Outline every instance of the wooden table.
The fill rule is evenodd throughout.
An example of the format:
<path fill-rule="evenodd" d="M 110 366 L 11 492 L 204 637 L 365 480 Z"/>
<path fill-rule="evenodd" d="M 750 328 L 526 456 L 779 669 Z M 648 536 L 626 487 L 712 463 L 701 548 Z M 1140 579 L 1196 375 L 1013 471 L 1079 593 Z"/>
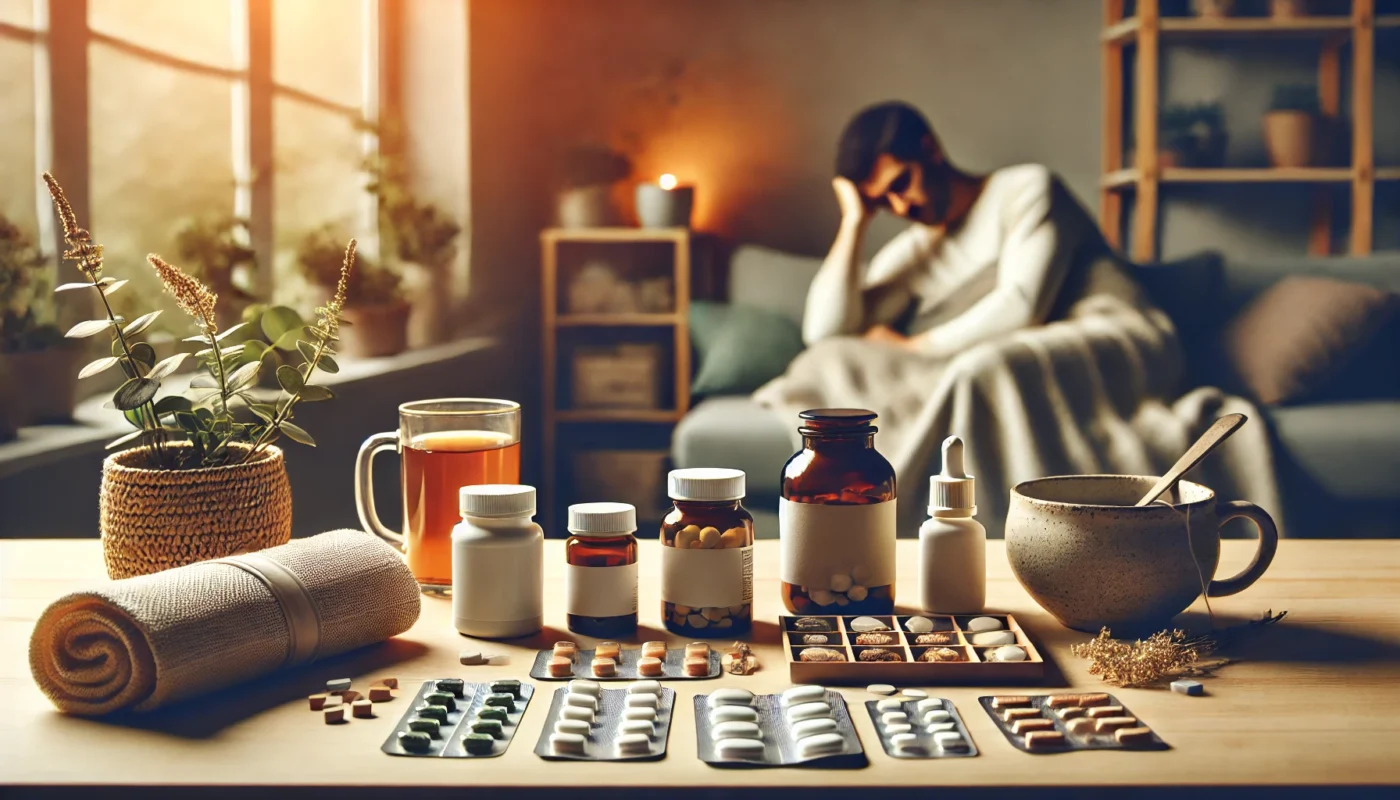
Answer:
<path fill-rule="evenodd" d="M 31 681 L 25 653 L 33 623 L 51 599 L 104 577 L 96 541 L 3 541 L 0 552 L 0 785 L 24 785 L 29 795 L 45 785 L 93 784 L 94 788 L 167 787 L 168 792 L 138 791 L 133 796 L 188 795 L 188 786 L 336 787 L 335 797 L 391 787 L 424 791 L 484 787 L 527 789 L 557 797 L 568 787 L 614 787 L 612 797 L 629 787 L 722 788 L 724 798 L 777 787 L 814 786 L 812 794 L 846 787 L 1078 787 L 1198 785 L 1221 787 L 1333 784 L 1400 785 L 1400 541 L 1285 541 L 1265 578 L 1243 595 L 1214 601 L 1216 616 L 1236 621 L 1287 608 L 1288 619 L 1239 648 L 1241 660 L 1207 681 L 1209 696 L 1197 699 L 1159 690 L 1112 690 L 1174 747 L 1167 752 L 1100 751 L 1030 757 L 1010 747 L 975 700 L 995 687 L 932 687 L 934 695 L 954 699 L 982 755 L 971 759 L 897 760 L 886 757 L 861 703 L 872 697 L 861 688 L 843 689 L 871 763 L 860 770 L 717 770 L 696 759 L 691 696 L 726 685 L 771 692 L 789 685 L 774 622 L 779 611 L 775 541 L 757 544 L 755 595 L 760 621 L 752 638 L 765 669 L 754 676 L 669 684 L 679 692 L 667 757 L 660 762 L 627 764 L 544 762 L 532 752 L 556 684 L 544 682 L 507 754 L 495 760 L 423 760 L 386 757 L 378 749 L 404 708 L 397 699 L 374 720 L 327 727 L 303 699 L 330 677 L 396 675 L 406 684 L 433 677 L 525 677 L 535 649 L 566 634 L 559 597 L 563 560 L 559 541 L 546 543 L 547 629 L 543 636 L 513 644 L 484 644 L 484 650 L 511 654 L 509 667 L 464 667 L 457 663 L 458 650 L 474 644 L 451 629 L 448 601 L 426 597 L 419 623 L 400 639 L 136 719 L 113 723 L 57 714 Z M 1001 542 L 989 543 L 989 608 L 1015 613 L 1054 664 L 1046 685 L 1098 690 L 1102 686 L 1068 650 L 1087 635 L 1062 628 L 1038 608 L 1012 578 Z M 642 638 L 670 638 L 657 630 L 656 543 L 643 544 Z M 900 542 L 899 585 L 909 597 L 917 584 L 915 542 Z M 1246 561 L 1253 542 L 1226 541 L 1222 572 L 1232 572 Z"/>

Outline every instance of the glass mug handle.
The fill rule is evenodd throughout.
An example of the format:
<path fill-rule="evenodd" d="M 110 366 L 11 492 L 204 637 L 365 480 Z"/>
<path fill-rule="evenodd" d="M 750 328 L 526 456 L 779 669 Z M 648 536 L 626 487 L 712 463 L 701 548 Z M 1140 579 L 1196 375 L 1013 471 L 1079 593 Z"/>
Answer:
<path fill-rule="evenodd" d="M 390 530 L 383 525 L 376 513 L 373 493 L 372 474 L 372 464 L 375 454 L 390 450 L 399 450 L 399 434 L 395 432 L 383 432 L 371 436 L 364 441 L 359 450 L 356 461 L 355 500 L 358 514 L 362 527 L 403 550 L 405 543 L 403 536 Z"/>

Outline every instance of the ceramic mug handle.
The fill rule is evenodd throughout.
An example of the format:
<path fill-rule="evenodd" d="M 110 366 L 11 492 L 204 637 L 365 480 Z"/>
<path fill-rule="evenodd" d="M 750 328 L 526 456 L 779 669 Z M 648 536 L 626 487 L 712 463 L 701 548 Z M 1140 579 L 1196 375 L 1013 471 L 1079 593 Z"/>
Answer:
<path fill-rule="evenodd" d="M 1278 537 L 1276 525 L 1268 513 L 1254 504 L 1246 501 L 1232 501 L 1218 504 L 1217 509 L 1220 526 L 1235 518 L 1242 517 L 1250 519 L 1258 529 L 1258 549 L 1251 564 L 1236 576 L 1222 580 L 1212 580 L 1207 591 L 1208 597 L 1220 597 L 1236 594 L 1251 586 L 1269 567 L 1277 549 Z"/>
<path fill-rule="evenodd" d="M 384 432 L 369 436 L 361 446 L 356 459 L 355 498 L 358 515 L 364 529 L 403 549 L 405 542 L 403 536 L 388 529 L 377 516 L 373 494 L 372 475 L 372 463 L 375 455 L 381 452 L 399 449 L 399 434 L 395 432 Z"/>

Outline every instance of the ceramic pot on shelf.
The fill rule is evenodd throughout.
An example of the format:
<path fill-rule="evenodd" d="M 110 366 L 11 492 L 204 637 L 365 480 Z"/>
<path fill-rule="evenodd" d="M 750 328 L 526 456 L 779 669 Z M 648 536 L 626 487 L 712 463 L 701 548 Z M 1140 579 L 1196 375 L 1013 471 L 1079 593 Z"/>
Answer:
<path fill-rule="evenodd" d="M 1272 165 L 1276 167 L 1294 168 L 1313 166 L 1316 149 L 1317 117 L 1309 112 L 1294 110 L 1275 110 L 1265 113 L 1262 122 L 1264 142 Z"/>
<path fill-rule="evenodd" d="M 1309 10 L 1307 0 L 1270 0 L 1270 9 L 1271 17 L 1275 19 L 1294 19 L 1309 16 Z"/>
<path fill-rule="evenodd" d="M 341 327 L 338 334 L 341 339 L 339 351 L 356 358 L 384 357 L 397 354 L 407 349 L 408 326 L 411 307 L 407 301 L 400 300 L 391 302 L 368 305 L 346 306 L 340 315 L 347 324 Z"/>
<path fill-rule="evenodd" d="M 196 469 L 157 469 L 150 464 L 150 449 L 141 446 L 116 453 L 104 460 L 100 499 L 100 525 L 104 559 L 109 577 L 118 579 L 156 572 L 200 561 L 258 550 L 286 543 L 291 537 L 292 499 L 282 450 L 273 445 L 248 463 Z M 168 443 L 166 448 L 188 448 L 186 443 Z"/>
<path fill-rule="evenodd" d="M 76 401 L 79 363 L 83 355 L 82 347 L 69 343 L 65 344 L 40 350 L 0 354 L 0 378 L 9 388 L 0 390 L 9 400 L 0 399 L 0 405 L 7 405 L 17 427 L 43 423 L 71 422 Z M 5 423 L 0 420 L 0 438 L 4 438 L 3 430 Z"/>
<path fill-rule="evenodd" d="M 1199 18 L 1218 19 L 1231 16 L 1235 8 L 1235 0 L 1192 0 L 1192 9 Z"/>
<path fill-rule="evenodd" d="M 557 196 L 557 214 L 559 227 L 572 229 L 605 227 L 618 225 L 620 221 L 613 197 L 613 184 L 594 184 L 573 187 L 560 191 Z"/>

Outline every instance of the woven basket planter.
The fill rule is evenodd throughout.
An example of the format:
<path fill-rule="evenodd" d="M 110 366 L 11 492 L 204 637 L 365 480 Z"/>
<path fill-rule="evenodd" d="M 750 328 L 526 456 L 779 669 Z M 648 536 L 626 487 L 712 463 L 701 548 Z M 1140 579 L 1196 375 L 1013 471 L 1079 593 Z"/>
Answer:
<path fill-rule="evenodd" d="M 272 445 L 256 460 L 246 464 L 200 469 L 168 470 L 147 468 L 145 448 L 135 448 L 111 455 L 104 462 L 100 501 L 100 521 L 105 564 L 110 578 L 117 579 L 147 574 L 196 562 L 285 544 L 291 536 L 292 498 L 282 450 Z"/>

